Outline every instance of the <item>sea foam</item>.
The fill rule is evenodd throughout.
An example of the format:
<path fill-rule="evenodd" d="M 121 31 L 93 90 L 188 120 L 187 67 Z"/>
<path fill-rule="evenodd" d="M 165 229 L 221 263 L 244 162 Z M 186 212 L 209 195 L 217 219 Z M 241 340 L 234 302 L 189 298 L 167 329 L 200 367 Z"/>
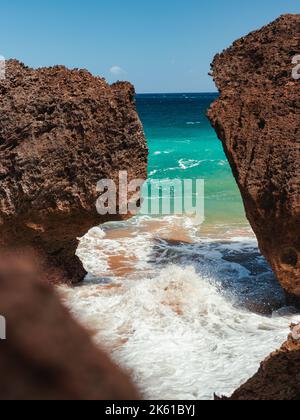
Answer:
<path fill-rule="evenodd" d="M 241 298 L 256 282 L 259 293 L 278 293 L 276 287 L 269 282 L 264 290 L 265 279 L 258 276 L 269 276 L 268 270 L 253 276 L 251 265 L 236 263 L 242 258 L 238 252 L 242 249 L 256 259 L 257 245 L 253 238 L 244 237 L 222 240 L 198 238 L 192 224 L 187 219 L 170 217 L 159 221 L 143 218 L 117 224 L 109 224 L 91 231 L 81 242 L 78 252 L 85 265 L 93 273 L 79 288 L 60 288 L 63 299 L 76 317 L 93 332 L 95 341 L 106 348 L 118 364 L 129 371 L 145 399 L 212 399 L 214 393 L 229 394 L 257 371 L 261 361 L 272 351 L 279 347 L 288 334 L 290 322 L 299 322 L 299 316 L 289 309 L 281 316 L 278 312 L 275 317 L 259 315 L 248 310 L 241 302 Z M 116 261 L 111 256 L 120 258 L 127 268 L 118 273 L 114 267 Z M 184 229 L 188 232 L 186 237 L 177 238 Z M 236 279 L 236 286 L 229 286 Z"/>

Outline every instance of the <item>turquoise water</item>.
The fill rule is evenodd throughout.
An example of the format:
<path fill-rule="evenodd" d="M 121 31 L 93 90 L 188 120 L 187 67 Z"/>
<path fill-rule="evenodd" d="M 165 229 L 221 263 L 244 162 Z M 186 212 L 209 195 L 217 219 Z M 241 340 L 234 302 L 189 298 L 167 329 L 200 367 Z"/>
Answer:
<path fill-rule="evenodd" d="M 149 179 L 167 179 L 182 178 L 193 179 L 200 178 L 205 180 L 205 209 L 206 223 L 215 225 L 232 224 L 246 224 L 242 200 L 221 144 L 210 124 L 206 116 L 206 112 L 212 102 L 217 98 L 217 94 L 146 94 L 137 96 L 137 108 L 144 127 L 150 151 L 149 160 Z"/>

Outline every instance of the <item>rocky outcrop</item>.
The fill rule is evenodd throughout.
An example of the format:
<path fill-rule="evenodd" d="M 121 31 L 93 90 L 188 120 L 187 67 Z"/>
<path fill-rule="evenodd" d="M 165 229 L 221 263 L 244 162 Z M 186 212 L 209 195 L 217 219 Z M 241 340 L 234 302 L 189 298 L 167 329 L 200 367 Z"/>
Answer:
<path fill-rule="evenodd" d="M 293 77 L 293 68 L 295 76 L 295 56 L 300 55 L 300 15 L 285 15 L 269 25 L 235 42 L 231 48 L 216 56 L 212 65 L 213 77 L 220 92 L 220 98 L 212 105 L 208 115 L 221 140 L 242 194 L 248 218 L 257 236 L 261 250 L 271 265 L 291 302 L 300 305 L 300 123 L 300 81 Z"/>
<path fill-rule="evenodd" d="M 6 318 L 6 341 L 0 341 L 0 400 L 137 400 L 138 395 L 128 378 L 100 351 L 93 345 L 90 336 L 74 321 L 60 302 L 49 283 L 48 275 L 31 256 L 21 254 L 16 255 L 0 254 L 0 314 Z"/>
<path fill-rule="evenodd" d="M 96 213 L 96 202 L 98 195 L 96 189 L 97 182 L 102 179 L 114 179 L 118 184 L 118 171 L 127 170 L 129 179 L 146 178 L 147 149 L 142 126 L 136 113 L 133 87 L 128 83 L 119 83 L 109 86 L 103 78 L 93 77 L 87 70 L 70 70 L 60 66 L 35 70 L 26 67 L 17 61 L 11 60 L 6 63 L 6 79 L 0 81 L 0 247 L 33 247 L 45 265 L 59 271 L 52 278 L 64 279 L 68 282 L 78 282 L 84 277 L 85 271 L 75 253 L 78 243 L 77 238 L 85 234 L 90 228 L 107 220 Z"/>
<path fill-rule="evenodd" d="M 300 400 L 300 325 L 292 326 L 292 332 L 289 337 L 287 342 L 283 345 L 281 349 L 275 352 L 263 362 L 257 374 L 233 394 L 229 400 L 278 400 L 295 401 Z M 227 401 L 228 398 L 221 398 Z"/>

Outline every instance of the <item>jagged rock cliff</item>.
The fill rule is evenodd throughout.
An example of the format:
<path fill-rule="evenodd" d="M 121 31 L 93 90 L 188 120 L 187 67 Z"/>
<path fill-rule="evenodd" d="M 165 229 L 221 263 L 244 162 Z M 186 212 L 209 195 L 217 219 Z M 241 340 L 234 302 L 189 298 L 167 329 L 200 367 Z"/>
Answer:
<path fill-rule="evenodd" d="M 213 77 L 220 92 L 220 98 L 212 105 L 208 115 L 221 140 L 242 194 L 248 218 L 257 236 L 261 250 L 271 265 L 291 302 L 300 305 L 300 125 L 300 81 L 292 77 L 294 57 L 300 54 L 300 15 L 285 15 L 269 25 L 237 41 L 227 50 L 216 56 L 212 65 Z"/>
<path fill-rule="evenodd" d="M 139 398 L 137 393 L 130 381 L 118 368 L 114 366 L 107 356 L 95 347 L 88 333 L 74 321 L 60 302 L 49 283 L 48 273 L 39 264 L 32 255 L 25 252 L 12 255 L 0 253 L 0 314 L 6 318 L 6 341 L 0 341 L 0 400 L 7 400 L 133 400 Z"/>
<path fill-rule="evenodd" d="M 97 200 L 96 183 L 103 178 L 118 180 L 118 170 L 128 170 L 129 180 L 137 178 L 146 179 L 147 149 L 142 127 L 136 112 L 134 98 L 134 88 L 128 83 L 119 83 L 109 86 L 102 78 L 92 76 L 87 70 L 69 70 L 61 66 L 33 70 L 14 60 L 6 62 L 6 79 L 0 81 L 0 247 L 32 246 L 46 265 L 59 270 L 58 278 L 73 282 L 80 281 L 86 273 L 76 255 L 77 238 L 83 235 L 92 227 L 107 220 L 97 214 L 95 205 Z"/>

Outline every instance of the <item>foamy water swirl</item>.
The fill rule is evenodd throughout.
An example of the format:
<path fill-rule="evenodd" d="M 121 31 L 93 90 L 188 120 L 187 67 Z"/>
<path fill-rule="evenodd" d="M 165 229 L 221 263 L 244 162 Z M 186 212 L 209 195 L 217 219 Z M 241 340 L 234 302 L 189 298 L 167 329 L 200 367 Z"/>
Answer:
<path fill-rule="evenodd" d="M 93 332 L 96 342 L 105 347 L 112 356 L 120 365 L 128 370 L 146 399 L 212 399 L 214 393 L 228 395 L 254 373 L 263 359 L 286 339 L 290 323 L 299 321 L 299 316 L 288 313 L 284 316 L 275 314 L 271 317 L 259 315 L 237 306 L 234 298 L 222 291 L 213 271 L 192 264 L 196 256 L 191 251 L 192 243 L 182 242 L 179 246 L 180 255 L 179 264 L 163 264 L 163 251 L 159 259 L 150 256 L 151 245 L 163 228 L 163 224 L 152 230 L 143 225 L 137 226 L 133 224 L 127 233 L 94 230 L 82 241 L 79 251 L 81 257 L 94 274 L 110 275 L 104 279 L 89 277 L 82 286 L 73 289 L 61 287 L 60 291 L 66 303 L 76 317 Z M 116 257 L 117 252 L 124 264 L 137 267 L 119 275 L 113 271 L 111 256 Z M 207 248 L 207 253 L 219 270 L 228 271 L 229 263 L 222 260 L 217 251 Z M 236 264 L 231 264 L 231 269 L 243 278 L 248 273 L 245 268 L 238 269 Z M 200 262 L 204 251 L 195 251 Z"/>

